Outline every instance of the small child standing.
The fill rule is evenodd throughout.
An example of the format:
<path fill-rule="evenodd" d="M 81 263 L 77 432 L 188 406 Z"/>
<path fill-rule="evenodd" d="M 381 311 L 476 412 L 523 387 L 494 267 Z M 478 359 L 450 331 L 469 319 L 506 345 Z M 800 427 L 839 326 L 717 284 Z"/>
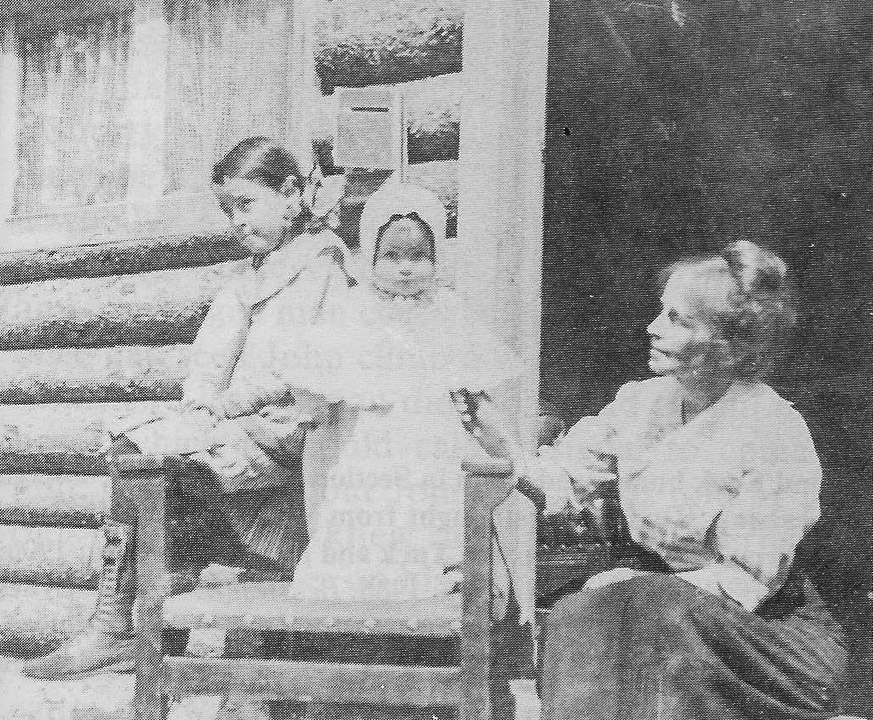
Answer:
<path fill-rule="evenodd" d="M 310 341 L 290 345 L 283 365 L 288 383 L 319 395 L 335 421 L 332 441 L 339 450 L 325 474 L 306 474 L 306 504 L 310 541 L 297 567 L 291 596 L 345 599 L 408 599 L 430 597 L 452 591 L 457 586 L 463 547 L 463 458 L 485 456 L 477 441 L 465 431 L 450 393 L 461 387 L 490 392 L 520 375 L 520 363 L 495 334 L 464 307 L 464 301 L 444 285 L 446 210 L 431 192 L 412 185 L 390 181 L 368 201 L 361 220 L 362 274 L 360 285 L 337 296 L 328 321 L 310 329 Z"/>

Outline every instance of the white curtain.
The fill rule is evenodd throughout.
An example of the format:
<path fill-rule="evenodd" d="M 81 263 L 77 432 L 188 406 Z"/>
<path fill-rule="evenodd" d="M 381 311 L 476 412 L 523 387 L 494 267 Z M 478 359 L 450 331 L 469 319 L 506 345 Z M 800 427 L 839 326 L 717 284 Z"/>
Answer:
<path fill-rule="evenodd" d="M 116 16 L 66 29 L 42 33 L 31 31 L 19 41 L 22 75 L 19 124 L 19 173 L 15 196 L 15 214 L 26 215 L 123 200 L 127 183 L 126 80 L 129 28 L 129 18 Z"/>
<path fill-rule="evenodd" d="M 308 0 L 174 0 L 168 11 L 166 79 L 164 192 L 166 201 L 159 220 L 198 223 L 201 219 L 189 200 L 192 195 L 201 196 L 202 216 L 212 218 L 210 179 L 212 165 L 237 141 L 253 135 L 268 135 L 308 155 L 311 150 L 305 119 L 318 93 L 305 23 Z M 131 18 L 116 16 L 58 30 L 28 29 L 19 42 L 22 76 L 18 140 L 19 171 L 14 200 L 15 215 L 81 214 L 82 208 L 124 201 L 127 193 L 129 144 L 127 105 Z"/>
<path fill-rule="evenodd" d="M 295 66 L 305 54 L 293 44 L 301 42 L 302 33 L 295 26 L 291 0 L 176 0 L 170 21 L 167 91 L 166 193 L 201 191 L 208 188 L 212 165 L 239 140 L 255 135 L 265 135 L 292 145 L 301 145 L 302 138 L 289 136 L 295 131 L 295 114 L 303 103 L 312 103 L 314 83 L 292 97 L 291 87 L 300 87 L 299 74 L 306 69 Z M 299 10 L 304 2 L 294 0 L 294 8 Z"/>

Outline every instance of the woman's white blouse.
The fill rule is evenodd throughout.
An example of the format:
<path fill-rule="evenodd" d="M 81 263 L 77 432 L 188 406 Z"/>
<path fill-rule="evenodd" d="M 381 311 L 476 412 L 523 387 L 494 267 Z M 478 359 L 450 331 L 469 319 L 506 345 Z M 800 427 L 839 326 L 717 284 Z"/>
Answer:
<path fill-rule="evenodd" d="M 798 541 L 819 515 L 820 464 L 806 424 L 793 406 L 762 382 L 736 382 L 720 400 L 686 424 L 682 423 L 681 388 L 673 378 L 666 377 L 625 384 L 613 402 L 596 417 L 582 419 L 556 448 L 543 447 L 527 473 L 546 490 L 550 510 L 560 510 L 569 500 L 595 491 L 602 480 L 617 477 L 621 501 L 633 539 L 659 554 L 677 572 L 704 569 L 719 590 L 748 606 L 748 597 L 762 598 L 776 591 L 785 580 Z"/>

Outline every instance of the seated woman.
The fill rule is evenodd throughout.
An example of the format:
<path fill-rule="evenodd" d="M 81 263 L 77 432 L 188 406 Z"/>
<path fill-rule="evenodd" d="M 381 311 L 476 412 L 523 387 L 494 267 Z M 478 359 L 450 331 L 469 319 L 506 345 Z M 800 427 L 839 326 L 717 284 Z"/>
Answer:
<path fill-rule="evenodd" d="M 513 456 L 519 472 L 544 488 L 553 509 L 588 498 L 606 481 L 617 479 L 627 527 L 645 559 L 647 570 L 617 569 L 592 577 L 581 591 L 559 600 L 548 619 L 542 681 L 543 717 L 547 720 L 712 720 L 825 718 L 834 713 L 834 688 L 846 661 L 842 632 L 809 581 L 791 568 L 796 545 L 818 516 L 821 469 L 807 426 L 793 406 L 761 381 L 794 319 L 784 263 L 773 254 L 745 241 L 732 244 L 719 255 L 677 263 L 667 269 L 660 314 L 647 328 L 651 337 L 650 368 L 659 377 L 622 386 L 615 400 L 596 417 L 581 420 L 556 448 L 542 448 L 538 458 L 526 457 L 506 443 L 485 410 L 478 419 L 481 434 Z"/>

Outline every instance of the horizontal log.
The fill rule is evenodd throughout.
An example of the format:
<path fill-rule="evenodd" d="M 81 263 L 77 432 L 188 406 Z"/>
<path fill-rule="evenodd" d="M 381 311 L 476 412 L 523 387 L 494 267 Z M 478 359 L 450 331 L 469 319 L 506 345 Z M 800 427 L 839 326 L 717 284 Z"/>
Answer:
<path fill-rule="evenodd" d="M 245 254 L 235 241 L 221 234 L 196 235 L 192 234 L 137 239 L 45 249 L 0 253 L 0 286 L 51 280 L 57 283 L 78 278 L 113 278 L 105 283 L 97 281 L 92 285 L 68 286 L 62 285 L 38 286 L 23 292 L 15 287 L 7 289 L 0 287 L 0 300 L 7 306 L 0 308 L 0 348 L 12 349 L 4 344 L 4 317 L 18 306 L 26 311 L 34 302 L 28 294 L 35 294 L 40 297 L 57 292 L 63 299 L 59 306 L 68 298 L 77 306 L 76 293 L 90 295 L 104 293 L 128 296 L 137 294 L 136 289 L 124 284 L 123 276 L 127 274 L 171 270 L 184 273 L 183 268 L 207 266 L 217 269 L 230 266 L 216 264 L 240 259 Z M 455 160 L 414 164 L 409 167 L 409 179 L 436 190 L 448 207 L 450 236 L 455 233 L 457 208 L 457 172 Z M 356 224 L 361 205 L 368 195 L 360 193 L 356 179 L 351 178 L 346 201 L 354 217 L 349 221 L 348 236 L 356 238 Z M 157 283 L 172 284 L 172 278 L 184 276 L 180 274 L 150 275 Z M 45 347 L 79 343 L 52 342 L 49 338 L 29 347 Z M 210 269 L 204 268 L 190 277 L 210 277 Z M 118 343 L 108 342 L 84 342 L 85 345 L 110 345 Z M 28 347 L 24 340 L 19 340 L 10 347 Z M 201 280 L 194 279 L 188 283 L 193 287 L 202 284 Z M 115 298 L 114 305 L 124 304 L 124 300 Z M 88 330 L 81 328 L 77 332 L 88 336 Z M 123 344 L 131 344 L 136 340 L 126 340 Z M 326 160 L 330 162 L 328 146 Z"/>
<path fill-rule="evenodd" d="M 323 1 L 318 5 L 314 25 L 316 70 L 325 88 L 395 83 L 460 71 L 462 63 L 462 33 L 463 3 L 459 0 L 344 0 L 337 2 Z"/>
<path fill-rule="evenodd" d="M 108 402 L 179 399 L 182 393 L 181 384 L 185 376 L 190 345 L 168 345 L 164 346 L 123 346 L 110 348 L 26 350 L 0 352 L 0 404 L 88 402 Z"/>
<path fill-rule="evenodd" d="M 0 523 L 13 525 L 95 528 L 100 526 L 109 507 L 110 481 L 107 476 L 33 475 L 0 475 Z"/>
<path fill-rule="evenodd" d="M 0 350 L 9 350 L 66 347 L 104 347 L 118 345 L 156 345 L 191 342 L 195 335 L 217 290 L 238 268 L 237 262 L 198 268 L 162 271 L 105 278 L 64 279 L 0 288 Z"/>
<path fill-rule="evenodd" d="M 0 654 L 16 656 L 34 656 L 50 652 L 75 632 L 83 627 L 94 608 L 96 593 L 88 590 L 61 588 L 20 584 L 0 584 Z"/>
<path fill-rule="evenodd" d="M 241 259 L 249 253 L 231 236 L 217 232 L 203 235 L 191 234 L 166 237 L 144 237 L 118 242 L 103 242 L 95 244 L 0 253 L 0 286 L 54 279 L 109 276 L 169 269 L 202 266 Z"/>
<path fill-rule="evenodd" d="M 358 86 L 379 83 L 392 83 L 459 71 L 462 60 L 462 28 L 463 6 L 460 0 L 320 0 L 315 6 L 314 30 L 316 71 L 325 86 Z M 111 12 L 129 12 L 134 6 L 133 0 L 66 0 L 59 2 L 44 0 L 8 0 L 0 6 L 0 19 L 15 17 L 24 25 L 38 28 L 55 27 L 103 16 Z"/>
<path fill-rule="evenodd" d="M 168 403 L 104 403 L 82 404 L 13 405 L 0 406 L 0 474 L 38 474 L 105 475 L 107 471 L 105 459 L 100 452 L 106 428 L 133 413 L 168 407 Z"/>
<path fill-rule="evenodd" d="M 23 583 L 78 588 L 96 588 L 96 583 L 102 545 L 102 533 L 98 530 L 78 528 L 26 527 L 14 525 L 0 526 L 0 583 Z"/>

